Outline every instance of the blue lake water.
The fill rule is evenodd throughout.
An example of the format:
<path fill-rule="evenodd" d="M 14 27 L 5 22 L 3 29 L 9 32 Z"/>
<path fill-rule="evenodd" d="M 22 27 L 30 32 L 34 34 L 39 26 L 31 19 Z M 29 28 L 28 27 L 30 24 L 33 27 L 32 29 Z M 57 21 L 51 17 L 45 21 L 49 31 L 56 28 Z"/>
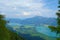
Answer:
<path fill-rule="evenodd" d="M 48 27 L 44 26 L 39 26 L 41 27 L 36 27 L 37 32 L 39 32 L 52 37 L 56 37 L 56 33 L 55 32 L 51 32 L 51 31 Z"/>
<path fill-rule="evenodd" d="M 43 25 L 35 27 L 35 29 L 36 31 L 44 34 L 52 37 L 56 37 L 56 33 L 55 32 L 51 32 L 51 30 L 47 27 L 49 26 L 44 26 Z M 22 24 L 13 23 L 9 23 L 9 25 L 14 26 L 12 27 L 16 26 L 20 26 Z"/>
<path fill-rule="evenodd" d="M 31 28 L 35 28 L 35 29 L 38 33 L 41 33 L 50 36 L 50 37 L 56 37 L 56 33 L 55 32 L 51 32 L 51 30 L 48 28 L 48 26 L 45 25 L 40 25 L 40 26 L 33 26 Z M 13 28 L 16 26 L 18 27 L 18 30 L 20 28 L 21 24 L 17 24 L 17 23 L 9 23 L 8 25 L 9 25 Z M 28 36 L 26 38 L 30 37 L 29 39 L 31 39 L 31 36 Z M 27 31 L 27 30 L 25 30 L 25 27 L 24 30 L 22 29 L 24 33 L 24 31 Z M 19 31 L 21 30 L 21 29 Z M 29 29 L 28 29 L 29 30 Z M 35 31 L 34 32 L 35 32 Z M 41 38 L 40 39 L 41 39 Z M 36 40 L 37 40 L 37 39 Z"/>

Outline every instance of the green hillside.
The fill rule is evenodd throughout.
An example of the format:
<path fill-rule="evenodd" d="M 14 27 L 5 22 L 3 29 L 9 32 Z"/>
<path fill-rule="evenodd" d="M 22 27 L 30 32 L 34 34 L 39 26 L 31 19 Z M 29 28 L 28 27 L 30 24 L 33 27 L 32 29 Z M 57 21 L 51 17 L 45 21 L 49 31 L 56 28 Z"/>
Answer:
<path fill-rule="evenodd" d="M 4 21 L 4 16 L 0 15 L 0 40 L 24 40 L 24 39 L 15 33 L 6 28 L 6 23 L 7 23 L 5 19 Z"/>
<path fill-rule="evenodd" d="M 23 40 L 23 38 L 17 35 L 17 34 L 10 31 L 6 28 L 4 27 L 0 27 L 0 40 Z"/>

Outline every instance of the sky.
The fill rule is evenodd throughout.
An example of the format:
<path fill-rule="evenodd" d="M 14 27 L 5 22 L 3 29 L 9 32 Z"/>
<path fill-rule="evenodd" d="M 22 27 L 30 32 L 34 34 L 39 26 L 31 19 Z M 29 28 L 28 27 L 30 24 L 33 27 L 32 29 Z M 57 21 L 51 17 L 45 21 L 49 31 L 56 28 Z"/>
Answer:
<path fill-rule="evenodd" d="M 50 18 L 51 16 L 52 18 L 56 17 L 56 13 L 58 9 L 57 7 L 58 5 L 58 0 L 0 0 L 0 14 L 5 15 L 7 19 L 8 18 L 29 18 L 37 16 L 41 16 Z"/>

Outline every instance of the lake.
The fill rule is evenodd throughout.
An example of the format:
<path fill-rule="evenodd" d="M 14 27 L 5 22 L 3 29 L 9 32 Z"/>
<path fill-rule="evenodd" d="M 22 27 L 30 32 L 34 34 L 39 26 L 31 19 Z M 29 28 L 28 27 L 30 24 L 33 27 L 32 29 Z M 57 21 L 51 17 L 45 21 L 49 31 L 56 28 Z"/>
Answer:
<path fill-rule="evenodd" d="M 51 30 L 48 28 L 48 26 L 45 25 L 35 26 L 32 25 L 30 26 L 30 25 L 23 25 L 22 27 L 21 24 L 17 24 L 17 23 L 10 23 L 8 25 L 10 25 L 13 28 L 14 31 L 16 31 L 19 34 L 19 33 L 22 34 L 21 36 L 27 38 L 27 40 L 29 39 L 31 39 L 31 40 L 33 39 L 36 40 L 39 39 L 40 40 L 46 39 L 46 40 L 55 40 L 56 37 L 56 33 L 55 32 L 51 32 Z M 27 36 L 27 34 L 30 34 Z M 25 35 L 23 36 L 23 35 Z M 32 39 L 31 38 L 32 37 Z M 35 39 L 36 38 L 36 39 Z"/>

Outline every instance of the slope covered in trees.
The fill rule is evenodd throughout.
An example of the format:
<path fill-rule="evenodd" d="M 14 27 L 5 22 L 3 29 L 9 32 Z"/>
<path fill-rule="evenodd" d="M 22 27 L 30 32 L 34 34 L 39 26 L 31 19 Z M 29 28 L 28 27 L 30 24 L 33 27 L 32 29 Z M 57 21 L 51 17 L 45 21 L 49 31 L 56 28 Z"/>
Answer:
<path fill-rule="evenodd" d="M 4 16 L 0 15 L 0 40 L 25 40 L 23 38 L 19 36 L 15 33 L 11 31 L 6 28 L 6 23 L 8 23 L 4 20 Z"/>

